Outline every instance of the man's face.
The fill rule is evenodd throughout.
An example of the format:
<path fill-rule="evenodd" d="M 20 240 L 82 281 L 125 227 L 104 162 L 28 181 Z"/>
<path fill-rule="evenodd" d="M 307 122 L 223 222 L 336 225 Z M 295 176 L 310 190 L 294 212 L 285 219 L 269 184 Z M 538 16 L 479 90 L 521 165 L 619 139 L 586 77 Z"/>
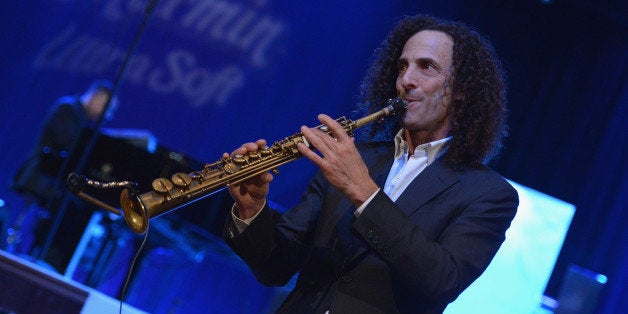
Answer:
<path fill-rule="evenodd" d="M 399 74 L 396 81 L 396 87 L 398 95 L 410 103 L 401 118 L 401 126 L 411 132 L 422 132 L 428 139 L 433 140 L 437 139 L 448 132 L 449 128 L 448 114 L 447 109 L 451 101 L 451 93 L 448 87 L 452 74 L 453 40 L 446 34 L 439 31 L 424 30 L 413 35 L 405 44 L 398 62 L 398 68 Z"/>
<path fill-rule="evenodd" d="M 100 91 L 95 91 L 92 95 L 88 101 L 87 107 L 87 111 L 89 119 L 94 121 L 98 120 L 105 110 L 105 106 L 109 96 L 106 92 Z"/>

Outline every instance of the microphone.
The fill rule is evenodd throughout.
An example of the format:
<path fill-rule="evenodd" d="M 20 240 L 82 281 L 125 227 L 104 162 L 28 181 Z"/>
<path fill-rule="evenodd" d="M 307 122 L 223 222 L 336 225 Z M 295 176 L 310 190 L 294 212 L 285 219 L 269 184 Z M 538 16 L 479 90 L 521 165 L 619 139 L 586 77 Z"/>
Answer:
<path fill-rule="evenodd" d="M 87 184 L 87 178 L 74 172 L 73 172 L 68 175 L 66 182 L 66 184 L 70 190 L 73 194 L 78 194 L 82 192 Z"/>
<path fill-rule="evenodd" d="M 87 185 L 94 185 L 101 184 L 93 181 L 89 180 L 84 176 L 73 172 L 68 175 L 66 183 L 71 192 L 80 198 L 87 202 L 97 206 L 112 213 L 116 215 L 121 215 L 120 210 L 94 197 L 90 195 L 83 192 L 83 191 Z"/>

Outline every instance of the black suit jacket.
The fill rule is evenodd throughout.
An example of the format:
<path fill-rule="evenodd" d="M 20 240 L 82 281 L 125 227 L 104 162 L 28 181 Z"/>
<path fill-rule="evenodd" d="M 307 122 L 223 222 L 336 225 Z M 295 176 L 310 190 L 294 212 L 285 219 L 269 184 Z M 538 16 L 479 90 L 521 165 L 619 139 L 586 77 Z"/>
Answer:
<path fill-rule="evenodd" d="M 328 183 L 320 173 L 312 180 L 300 203 L 282 215 L 266 206 L 261 213 L 243 233 L 234 237 L 225 236 L 227 243 L 249 266 L 259 281 L 266 285 L 284 285 L 296 272 L 300 272 L 296 286 L 278 312 L 295 313 L 323 313 L 328 310 L 332 313 L 439 313 L 484 271 L 504 240 L 504 234 L 515 214 L 518 203 L 517 192 L 501 176 L 484 166 L 454 169 L 437 160 L 430 165 L 409 185 L 395 203 L 381 190 L 356 220 L 354 216 L 355 207 L 345 196 Z M 371 176 L 382 188 L 392 163 L 393 148 L 390 144 L 372 143 L 359 146 L 363 158 L 370 170 Z M 225 234 L 234 233 L 234 226 L 229 222 Z"/>

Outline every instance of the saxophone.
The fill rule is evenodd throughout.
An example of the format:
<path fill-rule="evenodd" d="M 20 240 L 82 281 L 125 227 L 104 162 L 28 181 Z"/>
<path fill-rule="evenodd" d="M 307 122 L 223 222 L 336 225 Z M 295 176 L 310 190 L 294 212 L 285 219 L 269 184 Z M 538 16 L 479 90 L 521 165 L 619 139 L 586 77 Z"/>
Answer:
<path fill-rule="evenodd" d="M 125 187 L 120 196 L 121 209 L 127 225 L 137 234 L 142 234 L 146 232 L 149 220 L 203 198 L 232 185 L 238 184 L 268 170 L 278 174 L 277 167 L 302 157 L 297 148 L 298 143 L 303 143 L 309 146 L 303 135 L 299 132 L 274 143 L 259 150 L 242 155 L 236 155 L 229 157 L 225 157 L 218 161 L 204 166 L 202 170 L 187 173 L 175 173 L 169 178 L 157 178 L 152 183 L 152 191 L 141 194 L 137 193 L 134 182 L 104 183 L 96 182 L 74 173 L 70 174 L 67 181 L 71 191 L 84 199 L 116 214 L 120 214 L 119 210 L 107 205 L 88 195 L 82 193 L 81 185 L 90 185 L 98 188 Z M 352 131 L 366 124 L 403 110 L 407 107 L 405 101 L 400 98 L 395 98 L 388 101 L 384 109 L 354 121 L 342 117 L 335 120 L 346 130 L 348 136 L 354 136 Z M 324 124 L 315 127 L 331 135 L 330 131 Z"/>

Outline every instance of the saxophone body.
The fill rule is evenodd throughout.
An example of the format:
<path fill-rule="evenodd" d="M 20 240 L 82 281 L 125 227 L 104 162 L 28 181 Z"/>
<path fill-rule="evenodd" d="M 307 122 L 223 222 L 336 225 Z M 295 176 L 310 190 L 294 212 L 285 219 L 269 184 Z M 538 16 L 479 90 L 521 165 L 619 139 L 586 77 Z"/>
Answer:
<path fill-rule="evenodd" d="M 264 172 L 269 171 L 277 172 L 277 167 L 302 157 L 297 148 L 298 142 L 309 146 L 303 135 L 299 132 L 254 152 L 250 152 L 244 155 L 234 155 L 204 166 L 202 170 L 189 173 L 175 173 L 170 179 L 164 178 L 155 179 L 152 183 L 152 191 L 141 194 L 136 193 L 131 189 L 127 188 L 122 191 L 120 198 L 123 215 L 128 226 L 137 234 L 142 234 L 148 229 L 148 220 L 210 195 L 231 185 L 237 184 Z M 397 111 L 405 109 L 406 103 L 398 97 L 389 101 L 387 107 L 377 112 L 355 121 L 342 117 L 335 120 L 342 126 L 349 136 L 353 136 L 353 131 L 367 123 L 380 119 Z M 333 136 L 324 124 L 317 127 L 317 128 Z"/>

